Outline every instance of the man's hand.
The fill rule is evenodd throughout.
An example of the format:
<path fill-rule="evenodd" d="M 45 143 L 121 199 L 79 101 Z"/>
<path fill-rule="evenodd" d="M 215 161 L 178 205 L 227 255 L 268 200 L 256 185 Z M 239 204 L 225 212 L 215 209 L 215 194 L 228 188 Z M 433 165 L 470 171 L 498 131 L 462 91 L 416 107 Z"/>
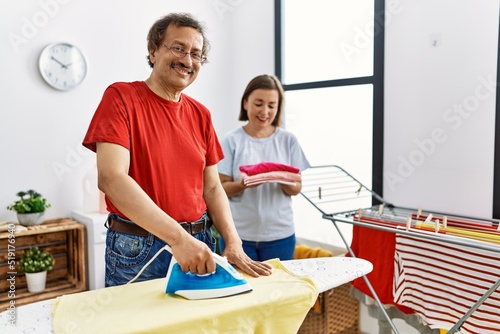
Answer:
<path fill-rule="evenodd" d="M 188 272 L 201 275 L 215 272 L 216 266 L 215 261 L 213 257 L 212 252 L 208 246 L 202 242 L 186 234 L 186 237 L 182 238 L 182 240 L 171 246 L 172 252 L 173 255 L 179 264 L 183 272 Z"/>

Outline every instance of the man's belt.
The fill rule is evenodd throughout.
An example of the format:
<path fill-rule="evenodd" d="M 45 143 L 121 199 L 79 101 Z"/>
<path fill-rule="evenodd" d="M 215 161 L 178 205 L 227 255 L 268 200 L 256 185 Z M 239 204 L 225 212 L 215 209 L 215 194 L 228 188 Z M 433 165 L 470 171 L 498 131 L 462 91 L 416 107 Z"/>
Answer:
<path fill-rule="evenodd" d="M 138 225 L 133 223 L 129 223 L 125 222 L 109 217 L 108 220 L 109 228 L 114 231 L 122 233 L 131 235 L 147 237 L 149 234 L 149 232 Z M 198 234 L 206 231 L 211 228 L 212 222 L 207 215 L 202 215 L 204 216 L 195 222 L 187 223 L 184 222 L 180 224 L 186 231 L 192 235 Z"/>

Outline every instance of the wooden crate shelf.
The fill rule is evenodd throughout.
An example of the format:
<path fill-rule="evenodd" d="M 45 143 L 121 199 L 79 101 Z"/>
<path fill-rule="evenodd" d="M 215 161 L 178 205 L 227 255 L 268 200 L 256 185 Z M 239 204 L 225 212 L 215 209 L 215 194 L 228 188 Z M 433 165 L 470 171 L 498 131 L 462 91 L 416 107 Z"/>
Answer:
<path fill-rule="evenodd" d="M 41 225 L 30 227 L 24 231 L 15 232 L 12 238 L 12 233 L 6 232 L 0 233 L 0 311 L 4 311 L 14 300 L 16 307 L 38 301 L 54 298 L 66 294 L 81 292 L 87 290 L 86 267 L 86 252 L 85 229 L 84 225 L 68 218 L 45 220 Z M 9 251 L 15 251 L 16 264 L 24 250 L 36 246 L 51 253 L 55 259 L 55 264 L 53 269 L 47 273 L 47 280 L 46 289 L 40 292 L 32 293 L 28 292 L 24 273 L 16 268 L 12 270 L 8 265 Z M 11 285 L 7 279 L 14 276 L 15 284 Z M 9 243 L 9 236 L 15 242 Z"/>

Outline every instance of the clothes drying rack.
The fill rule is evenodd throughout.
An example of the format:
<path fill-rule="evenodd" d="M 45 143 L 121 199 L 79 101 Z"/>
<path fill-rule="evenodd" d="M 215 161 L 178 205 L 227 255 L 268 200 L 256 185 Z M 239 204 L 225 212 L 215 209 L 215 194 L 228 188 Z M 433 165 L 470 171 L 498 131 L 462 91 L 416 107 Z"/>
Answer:
<path fill-rule="evenodd" d="M 398 207 L 386 201 L 379 195 L 368 188 L 342 168 L 336 165 L 326 165 L 322 166 L 314 166 L 302 172 L 302 188 L 301 195 L 317 209 L 321 212 L 323 218 L 332 222 L 351 256 L 356 257 L 350 246 L 336 222 L 346 223 L 363 227 L 442 242 L 471 247 L 500 253 L 500 246 L 499 239 L 491 240 L 478 240 L 474 238 L 447 236 L 441 233 L 437 233 L 439 222 L 434 222 L 429 219 L 433 214 L 446 219 L 454 219 L 472 221 L 480 226 L 484 225 L 493 231 L 492 235 L 496 238 L 500 238 L 500 220 L 469 217 L 437 212 L 424 212 L 420 209 Z M 447 333 L 458 333 L 462 326 L 473 313 L 500 287 L 500 277 L 470 308 Z M 394 333 L 399 333 L 392 320 L 389 316 L 368 278 L 363 276 L 365 282 L 381 312 L 390 325 Z M 423 226 L 436 226 L 436 232 L 429 229 L 416 228 Z M 380 219 L 362 219 L 368 213 L 373 217 L 377 217 Z M 427 217 L 422 223 L 420 216 Z"/>

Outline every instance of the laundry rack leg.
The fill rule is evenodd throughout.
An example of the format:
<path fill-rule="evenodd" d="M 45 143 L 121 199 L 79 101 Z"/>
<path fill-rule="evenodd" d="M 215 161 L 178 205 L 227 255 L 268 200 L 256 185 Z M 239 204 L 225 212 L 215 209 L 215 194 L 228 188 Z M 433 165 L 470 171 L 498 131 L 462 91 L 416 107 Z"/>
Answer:
<path fill-rule="evenodd" d="M 500 287 L 500 278 L 490 289 L 486 291 L 484 295 L 474 304 L 458 322 L 446 333 L 448 334 L 452 334 L 460 331 L 460 329 L 463 324 L 469 317 L 494 291 Z"/>
<path fill-rule="evenodd" d="M 367 286 L 378 306 L 380 311 L 386 319 L 391 327 L 393 332 L 396 334 L 400 334 L 399 333 L 392 320 L 389 316 L 379 298 L 366 275 L 361 276 L 364 280 Z M 335 220 L 331 220 L 331 221 L 335 227 L 346 247 L 351 257 L 356 258 L 356 257 L 349 244 L 344 237 Z"/>

